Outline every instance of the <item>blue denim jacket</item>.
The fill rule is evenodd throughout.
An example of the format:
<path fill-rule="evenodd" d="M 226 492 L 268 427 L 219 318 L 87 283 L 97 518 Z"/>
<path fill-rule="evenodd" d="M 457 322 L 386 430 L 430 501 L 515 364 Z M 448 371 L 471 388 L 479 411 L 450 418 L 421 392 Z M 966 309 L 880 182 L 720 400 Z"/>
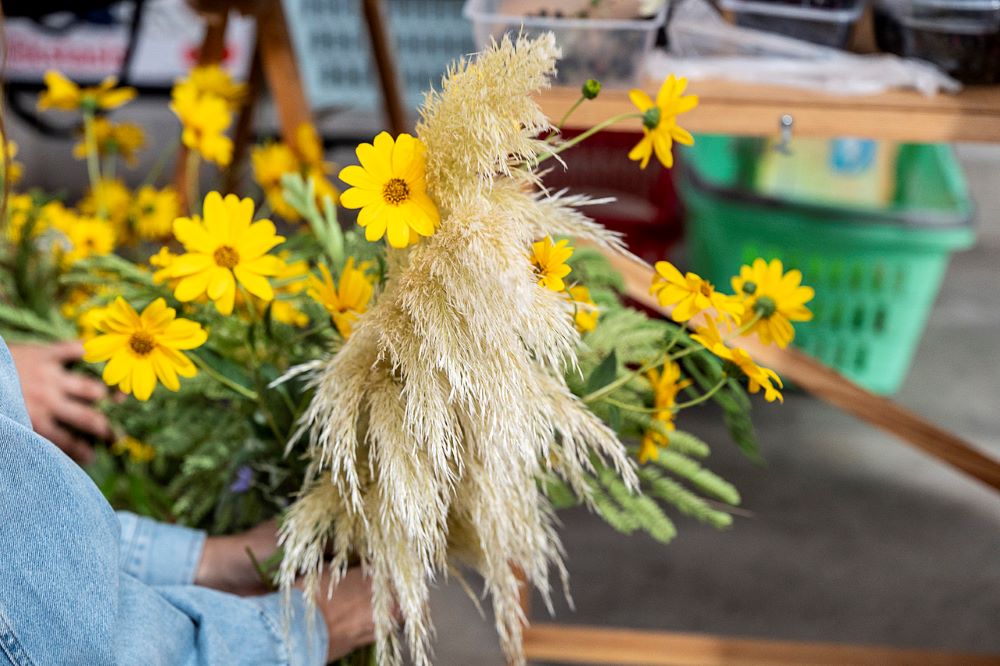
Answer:
<path fill-rule="evenodd" d="M 116 515 L 89 477 L 56 447 L 34 433 L 21 396 L 17 376 L 6 347 L 0 339 L 0 666 L 124 665 L 303 665 L 324 663 L 327 639 L 322 618 L 315 618 L 313 631 L 307 631 L 305 603 L 297 592 L 294 597 L 292 625 L 284 626 L 280 595 L 244 598 L 192 585 L 205 537 L 202 532 L 158 523 L 126 513 Z"/>

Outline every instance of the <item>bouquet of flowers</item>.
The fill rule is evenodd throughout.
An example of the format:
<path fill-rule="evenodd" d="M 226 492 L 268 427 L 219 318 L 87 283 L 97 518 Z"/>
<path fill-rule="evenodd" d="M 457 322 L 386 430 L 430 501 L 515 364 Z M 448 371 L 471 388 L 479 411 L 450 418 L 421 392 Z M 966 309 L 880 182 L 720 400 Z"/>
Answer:
<path fill-rule="evenodd" d="M 134 93 L 111 82 L 83 91 L 54 73 L 39 105 L 80 113 L 91 189 L 74 207 L 37 190 L 9 197 L 5 246 L 0 257 L 0 329 L 7 340 L 83 338 L 90 366 L 129 398 L 104 405 L 119 437 L 89 470 L 115 505 L 219 532 L 234 531 L 280 513 L 283 551 L 275 580 L 286 589 L 299 580 L 316 595 L 321 573 L 360 563 L 372 578 L 379 662 L 399 663 L 404 645 L 415 663 L 429 663 L 428 586 L 435 577 L 470 569 L 483 577 L 507 655 L 521 663 L 520 574 L 547 598 L 551 566 L 567 581 L 553 513 L 561 507 L 585 503 L 621 532 L 645 531 L 665 543 L 675 536 L 673 510 L 721 528 L 729 526 L 738 491 L 702 465 L 710 447 L 674 426 L 679 412 L 711 401 L 719 405 L 733 439 L 751 456 L 757 455 L 747 392 L 780 401 L 781 381 L 731 342 L 750 333 L 783 346 L 789 344 L 813 294 L 797 273 L 762 259 L 740 269 L 727 295 L 699 277 L 659 261 L 651 288 L 674 322 L 651 318 L 622 301 L 622 282 L 601 253 L 627 251 L 618 235 L 589 220 L 584 211 L 602 201 L 542 188 L 541 175 L 568 149 L 609 125 L 634 117 L 644 134 L 629 156 L 644 169 L 653 157 L 671 167 L 673 143 L 693 142 L 676 117 L 698 104 L 681 78 L 665 80 L 655 100 L 633 90 L 636 112 L 610 119 L 567 141 L 530 96 L 550 83 L 559 53 L 552 35 L 503 41 L 450 69 L 439 90 L 427 94 L 415 136 L 381 134 L 357 147 L 359 163 L 338 172 L 349 188 L 338 194 L 312 128 L 303 125 L 295 145 L 271 143 L 254 149 L 252 159 L 260 200 L 197 190 L 200 161 L 228 164 L 233 146 L 224 133 L 244 91 L 219 68 L 199 68 L 174 88 L 171 107 L 180 119 L 188 172 L 185 196 L 153 182 L 130 192 L 113 172 L 141 143 L 141 129 L 108 122 L 100 113 L 127 102 Z M 335 211 L 355 209 L 360 230 L 342 231 Z M 582 88 L 579 105 L 600 94 L 592 80 Z M 280 231 L 261 209 L 279 217 Z"/>

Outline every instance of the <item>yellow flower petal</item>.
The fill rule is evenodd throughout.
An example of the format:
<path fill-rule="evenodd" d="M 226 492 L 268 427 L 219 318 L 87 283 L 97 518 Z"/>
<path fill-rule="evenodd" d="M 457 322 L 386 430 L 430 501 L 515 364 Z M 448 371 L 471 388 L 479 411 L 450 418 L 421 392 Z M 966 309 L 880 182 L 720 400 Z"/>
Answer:
<path fill-rule="evenodd" d="M 235 277 L 243 287 L 244 287 L 253 295 L 263 300 L 268 301 L 273 300 L 274 296 L 274 292 L 272 286 L 266 278 L 247 269 L 241 266 L 237 266 L 233 270 Z"/>
<path fill-rule="evenodd" d="M 654 106 L 653 101 L 646 92 L 640 89 L 632 89 L 629 93 L 629 100 L 637 107 L 640 112 L 644 112 Z"/>
<path fill-rule="evenodd" d="M 148 400 L 152 393 L 156 385 L 156 377 L 152 363 L 148 358 L 138 360 L 133 364 L 131 375 L 132 392 L 136 399 L 143 401 Z"/>

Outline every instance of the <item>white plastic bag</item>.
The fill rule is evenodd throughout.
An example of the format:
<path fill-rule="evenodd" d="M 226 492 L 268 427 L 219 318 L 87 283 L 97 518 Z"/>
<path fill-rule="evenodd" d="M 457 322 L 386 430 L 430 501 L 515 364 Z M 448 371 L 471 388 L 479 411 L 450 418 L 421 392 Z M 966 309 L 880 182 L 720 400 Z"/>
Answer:
<path fill-rule="evenodd" d="M 668 26 L 670 53 L 655 52 L 647 59 L 646 72 L 652 79 L 658 80 L 672 73 L 692 79 L 722 79 L 751 83 L 785 85 L 844 95 L 868 95 L 895 88 L 911 88 L 930 96 L 941 90 L 956 92 L 962 87 L 959 83 L 928 63 L 886 54 L 858 55 L 775 34 L 738 27 L 727 23 L 706 0 L 682 0 L 675 8 Z"/>

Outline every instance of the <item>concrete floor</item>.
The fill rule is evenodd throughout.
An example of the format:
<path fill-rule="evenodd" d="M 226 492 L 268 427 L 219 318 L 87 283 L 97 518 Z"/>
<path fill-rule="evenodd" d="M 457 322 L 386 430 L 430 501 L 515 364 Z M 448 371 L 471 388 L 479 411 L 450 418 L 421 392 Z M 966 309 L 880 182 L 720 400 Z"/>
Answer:
<path fill-rule="evenodd" d="M 790 394 L 784 406 L 760 404 L 755 411 L 767 467 L 752 466 L 727 440 L 712 409 L 684 413 L 683 426 L 715 444 L 710 467 L 737 485 L 752 516 L 738 519 L 731 530 L 721 533 L 679 517 L 680 536 L 667 547 L 643 537 L 622 537 L 582 510 L 562 514 L 576 612 L 559 603 L 556 616 L 560 622 L 663 629 L 753 637 L 863 643 L 1000 653 L 1000 496 L 903 444 L 807 396 Z M 999 148 L 962 146 L 961 155 L 980 207 L 980 242 L 974 250 L 955 257 L 899 402 L 1000 456 L 1000 224 Z M 436 664 L 503 664 L 489 619 L 480 619 L 457 585 L 445 585 L 434 596 L 434 616 L 438 630 Z M 82 163 L 68 163 L 65 144 L 33 138 L 17 122 L 10 122 L 26 165 L 25 182 L 73 191 L 84 183 Z M 168 136 L 177 127 L 170 117 L 132 107 L 128 114 Z"/>
<path fill-rule="evenodd" d="M 737 485 L 752 516 L 738 519 L 725 533 L 679 518 L 679 536 L 667 547 L 641 536 L 622 537 L 582 509 L 562 514 L 575 612 L 560 603 L 556 619 L 563 623 L 658 629 L 777 639 L 855 643 L 1000 654 L 1000 495 L 898 441 L 804 394 L 794 394 L 781 407 L 759 402 L 754 411 L 767 467 L 754 467 L 730 445 L 713 409 L 683 413 L 683 427 L 715 444 L 710 467 Z M 1000 221 L 993 217 L 1000 208 L 1000 151 L 963 148 L 962 155 L 979 207 L 980 241 L 976 248 L 954 258 L 899 402 L 1000 457 Z M 489 620 L 474 621 L 475 609 L 454 584 L 438 590 L 433 609 L 438 626 L 437 661 L 441 664 L 503 664 Z"/>

